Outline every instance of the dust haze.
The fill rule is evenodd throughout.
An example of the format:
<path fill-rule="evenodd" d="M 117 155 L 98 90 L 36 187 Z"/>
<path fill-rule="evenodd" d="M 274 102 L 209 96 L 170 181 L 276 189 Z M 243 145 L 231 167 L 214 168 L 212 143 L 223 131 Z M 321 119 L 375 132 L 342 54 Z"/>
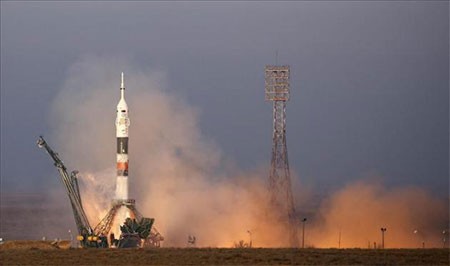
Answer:
<path fill-rule="evenodd" d="M 248 229 L 253 232 L 253 245 L 263 247 L 278 247 L 288 245 L 285 226 L 277 222 L 280 214 L 275 210 L 268 208 L 266 192 L 268 164 L 249 172 L 240 171 L 232 162 L 233 167 L 228 167 L 231 158 L 225 158 L 211 136 L 202 133 L 198 125 L 202 112 L 209 111 L 196 109 L 171 90 L 166 71 L 138 67 L 133 61 L 127 58 L 98 56 L 85 56 L 72 65 L 67 72 L 66 80 L 53 102 L 49 116 L 52 135 L 48 140 L 61 155 L 69 169 L 80 169 L 82 199 L 92 227 L 108 212 L 115 186 L 115 110 L 119 97 L 119 80 L 121 70 L 125 73 L 126 98 L 130 109 L 130 160 L 129 181 L 131 198 L 135 198 L 138 210 L 145 216 L 155 218 L 155 225 L 165 237 L 164 246 L 185 247 L 188 235 L 196 235 L 197 246 L 230 247 L 239 240 L 249 241 Z M 341 247 L 367 247 L 370 242 L 379 242 L 380 236 L 379 227 L 387 227 L 386 247 L 415 247 L 425 238 L 429 246 L 441 246 L 442 229 L 448 224 L 448 209 L 445 201 L 436 198 L 420 188 L 408 188 L 388 189 L 379 184 L 368 182 L 358 182 L 348 185 L 322 201 L 316 215 L 309 220 L 307 226 L 307 246 L 324 247 L 337 247 L 339 229 L 341 233 Z M 297 209 L 301 211 L 302 205 L 297 203 Z M 419 230 L 420 234 L 413 234 L 413 230 Z M 264 145 L 270 146 L 270 140 L 266 141 Z"/>
<path fill-rule="evenodd" d="M 448 228 L 448 201 L 446 205 L 444 200 L 433 197 L 428 191 L 415 187 L 405 187 L 392 189 L 384 188 L 380 182 L 364 180 L 348 185 L 324 201 L 311 228 L 313 240 L 316 247 L 339 247 L 339 231 L 341 231 L 341 247 L 345 248 L 356 247 L 366 248 L 370 245 L 372 249 L 375 241 L 377 247 L 381 245 L 381 228 L 387 228 L 385 235 L 385 248 L 417 248 L 422 247 L 422 242 L 425 242 L 426 247 L 442 247 L 444 235 L 442 234 L 443 230 Z"/>

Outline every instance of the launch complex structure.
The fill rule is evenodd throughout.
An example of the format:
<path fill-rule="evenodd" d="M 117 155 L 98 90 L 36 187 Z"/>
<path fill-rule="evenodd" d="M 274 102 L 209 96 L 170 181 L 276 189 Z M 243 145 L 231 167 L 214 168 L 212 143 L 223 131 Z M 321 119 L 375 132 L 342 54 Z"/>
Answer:
<path fill-rule="evenodd" d="M 61 176 L 71 203 L 79 235 L 78 239 L 83 247 L 159 247 L 164 238 L 153 226 L 154 218 L 144 218 L 135 207 L 135 200 L 128 197 L 128 168 L 129 164 L 128 155 L 128 129 L 130 125 L 130 120 L 128 114 L 128 107 L 125 100 L 125 93 L 124 78 L 122 72 L 120 91 L 121 97 L 117 106 L 116 131 L 117 145 L 117 164 L 116 193 L 109 212 L 93 230 L 83 209 L 78 183 L 77 171 L 72 171 L 70 177 L 64 164 L 57 153 L 53 151 L 41 136 L 38 141 L 38 147 L 44 147 L 52 159 Z M 271 166 L 268 185 L 271 205 L 281 212 L 280 223 L 288 228 L 290 247 L 298 247 L 297 220 L 293 198 L 286 140 L 286 104 L 290 96 L 290 65 L 268 65 L 265 69 L 265 100 L 273 102 L 273 134 L 272 143 Z M 121 236 L 116 239 L 117 234 Z"/>
<path fill-rule="evenodd" d="M 284 65 L 278 66 L 276 65 L 270 65 L 265 67 L 265 100 L 273 102 L 273 133 L 272 144 L 271 167 L 269 177 L 269 184 L 270 202 L 272 206 L 280 210 L 282 215 L 282 220 L 289 230 L 289 241 L 291 247 L 298 247 L 297 221 L 295 208 L 292 191 L 286 139 L 286 104 L 290 96 L 290 65 Z"/>
<path fill-rule="evenodd" d="M 44 148 L 53 160 L 55 165 L 61 176 L 71 203 L 79 235 L 77 239 L 83 247 L 160 247 L 160 242 L 164 240 L 162 236 L 153 225 L 155 219 L 143 217 L 135 207 L 135 200 L 129 198 L 128 187 L 128 168 L 129 164 L 128 155 L 128 131 L 130 124 L 130 120 L 128 114 L 128 108 L 125 98 L 124 76 L 122 71 L 120 89 L 121 97 L 117 106 L 116 128 L 117 148 L 117 165 L 116 192 L 109 211 L 106 215 L 94 229 L 91 227 L 82 205 L 81 197 L 78 184 L 78 171 L 72 171 L 70 177 L 63 162 L 41 136 L 38 141 L 38 146 Z"/>

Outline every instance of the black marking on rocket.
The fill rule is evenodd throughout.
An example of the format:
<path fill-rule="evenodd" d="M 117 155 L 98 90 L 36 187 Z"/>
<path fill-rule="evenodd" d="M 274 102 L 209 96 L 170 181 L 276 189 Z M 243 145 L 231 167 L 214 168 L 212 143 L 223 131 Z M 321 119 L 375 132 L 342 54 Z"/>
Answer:
<path fill-rule="evenodd" d="M 117 175 L 120 176 L 128 176 L 128 170 L 117 170 Z"/>
<path fill-rule="evenodd" d="M 128 154 L 128 137 L 118 137 L 117 140 L 117 154 Z"/>

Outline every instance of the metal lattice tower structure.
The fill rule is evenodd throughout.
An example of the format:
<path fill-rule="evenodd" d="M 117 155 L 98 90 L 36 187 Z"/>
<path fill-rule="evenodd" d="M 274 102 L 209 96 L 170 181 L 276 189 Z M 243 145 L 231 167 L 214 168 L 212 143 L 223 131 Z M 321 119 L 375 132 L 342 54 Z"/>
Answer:
<path fill-rule="evenodd" d="M 270 65 L 265 67 L 265 95 L 266 101 L 273 101 L 273 138 L 272 145 L 271 168 L 269 178 L 269 191 L 271 204 L 286 214 L 284 222 L 288 225 L 289 231 L 289 239 L 291 247 L 298 247 L 298 242 L 297 225 L 295 208 L 293 199 L 286 141 L 286 103 L 289 99 L 290 93 L 290 66 L 286 65 L 278 66 Z"/>

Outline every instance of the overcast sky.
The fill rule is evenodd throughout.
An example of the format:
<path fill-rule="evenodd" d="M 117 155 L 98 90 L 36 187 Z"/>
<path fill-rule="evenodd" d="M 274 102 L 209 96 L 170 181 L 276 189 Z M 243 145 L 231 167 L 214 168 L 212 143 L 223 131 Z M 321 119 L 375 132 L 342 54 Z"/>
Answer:
<path fill-rule="evenodd" d="M 443 195 L 448 195 L 449 150 L 449 3 L 424 1 L 378 2 L 361 1 L 339 2 L 169 2 L 2 2 L 1 7 L 1 165 L 2 193 L 41 192 L 47 187 L 60 186 L 58 175 L 47 157 L 34 145 L 39 134 L 49 135 L 49 105 L 67 77 L 68 68 L 85 54 L 107 56 L 121 55 L 132 58 L 137 65 L 167 71 L 169 84 L 167 90 L 177 93 L 199 110 L 201 131 L 221 148 L 225 157 L 232 158 L 241 169 L 251 169 L 269 163 L 271 144 L 271 104 L 264 101 L 264 65 L 275 63 L 275 51 L 279 51 L 279 64 L 290 64 L 292 69 L 291 98 L 287 108 L 287 136 L 290 164 L 303 183 L 325 191 L 368 176 L 378 176 L 389 186 L 417 185 Z"/>

